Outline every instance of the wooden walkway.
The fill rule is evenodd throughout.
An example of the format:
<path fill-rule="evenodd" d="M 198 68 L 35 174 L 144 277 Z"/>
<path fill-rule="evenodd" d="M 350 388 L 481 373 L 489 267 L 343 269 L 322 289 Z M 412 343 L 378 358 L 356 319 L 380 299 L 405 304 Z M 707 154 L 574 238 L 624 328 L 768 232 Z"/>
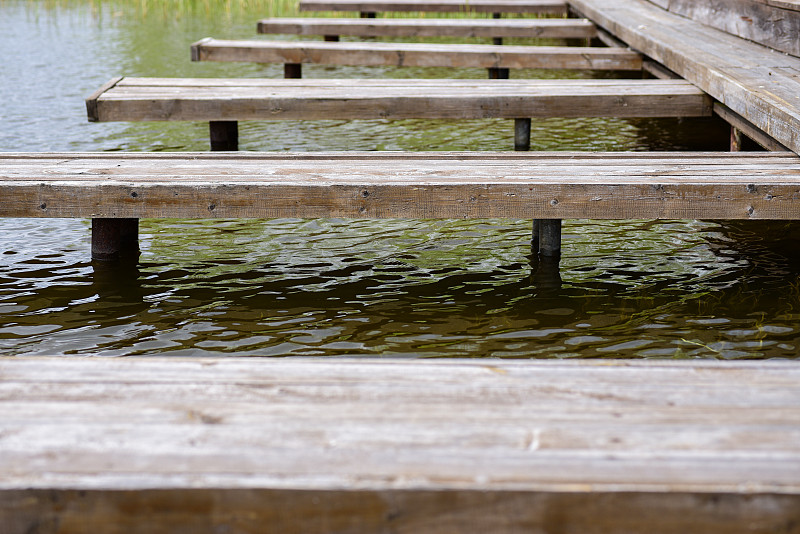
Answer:
<path fill-rule="evenodd" d="M 800 58 L 773 51 L 766 47 L 667 11 L 646 0 L 570 0 L 573 7 L 635 49 L 662 64 L 706 92 L 726 107 L 742 117 L 794 152 L 800 154 Z"/>
<path fill-rule="evenodd" d="M 263 34 L 284 34 L 334 36 L 344 35 L 366 37 L 449 37 L 472 38 L 594 38 L 597 34 L 595 25 L 586 19 L 440 19 L 433 18 L 361 19 L 300 17 L 298 18 L 271 18 L 260 20 L 257 25 L 257 32 Z"/>
<path fill-rule="evenodd" d="M 367 66 L 424 67 L 534 69 L 622 70 L 641 71 L 642 59 L 639 54 L 624 48 L 551 46 L 506 46 L 467 44 L 396 43 L 375 42 L 371 43 L 350 42 L 340 43 L 310 41 L 225 40 L 206 38 L 191 45 L 191 56 L 193 61 L 212 61 Z"/>
<path fill-rule="evenodd" d="M 441 360 L 437 361 L 272 359 L 84 358 L 1 358 L 0 375 L 0 522 L 4 534 L 86 532 L 159 534 L 274 531 L 286 534 L 345 532 L 489 532 L 494 533 L 545 532 L 686 534 L 797 533 L 800 523 L 800 370 L 794 362 L 677 362 Z"/>

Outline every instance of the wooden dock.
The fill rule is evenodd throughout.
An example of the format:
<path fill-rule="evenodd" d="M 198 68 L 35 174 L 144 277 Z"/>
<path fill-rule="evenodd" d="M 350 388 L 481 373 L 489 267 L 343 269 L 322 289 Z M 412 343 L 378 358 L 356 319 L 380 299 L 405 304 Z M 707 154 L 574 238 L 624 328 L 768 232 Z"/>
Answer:
<path fill-rule="evenodd" d="M 1 358 L 0 369 L 0 521 L 4 534 L 88 532 L 158 534 L 162 533 L 273 532 L 306 534 L 338 532 L 511 533 L 526 532 L 686 534 L 797 533 L 800 525 L 800 368 L 794 362 L 518 361 L 482 360 L 399 361 L 323 359 Z"/>
<path fill-rule="evenodd" d="M 90 532 L 159 533 L 275 532 L 312 534 L 336 532 L 493 533 L 800 533 L 800 366 L 791 361 L 568 361 L 296 359 L 48 359 L 0 358 L 0 530 L 1 534 Z M 560 254 L 560 221 L 565 218 L 634 219 L 800 220 L 800 62 L 792 36 L 800 8 L 795 0 L 744 0 L 721 5 L 713 0 L 480 0 L 301 0 L 301 10 L 357 11 L 367 18 L 383 11 L 566 14 L 568 9 L 591 21 L 591 30 L 606 43 L 635 50 L 662 80 L 254 80 L 115 78 L 86 100 L 91 121 L 209 121 L 214 150 L 237 150 L 237 120 L 408 118 L 514 118 L 517 149 L 524 150 L 530 117 L 694 117 L 716 113 L 734 125 L 732 149 L 742 131 L 775 153 L 370 153 L 0 154 L 0 217 L 91 217 L 93 258 L 110 259 L 138 253 L 138 218 L 409 217 L 534 219 L 534 252 L 552 259 Z M 426 36 L 443 30 L 439 24 L 332 21 L 290 24 L 296 34 Z M 487 19 L 446 30 L 503 39 L 518 31 L 508 20 Z M 774 16 L 774 36 L 765 30 L 763 12 Z M 350 43 L 322 43 L 343 52 Z"/>

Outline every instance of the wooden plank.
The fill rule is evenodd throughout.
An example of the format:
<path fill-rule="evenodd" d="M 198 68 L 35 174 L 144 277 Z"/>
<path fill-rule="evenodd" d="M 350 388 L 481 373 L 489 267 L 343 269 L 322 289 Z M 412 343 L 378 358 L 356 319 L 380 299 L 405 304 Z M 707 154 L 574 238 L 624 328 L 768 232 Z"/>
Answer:
<path fill-rule="evenodd" d="M 355 80 L 277 80 L 125 78 L 86 105 L 98 113 L 88 119 L 98 121 L 233 120 L 392 119 L 421 118 L 458 119 L 552 117 L 595 117 L 600 116 L 635 117 L 709 116 L 711 112 L 711 102 L 705 94 L 683 80 Z"/>
<path fill-rule="evenodd" d="M 684 533 L 795 532 L 800 519 L 800 367 L 794 362 L 763 362 L 388 360 L 124 358 L 120 359 L 0 358 L 0 521 L 6 534 L 29 532 L 177 532 L 259 531 L 265 524 L 285 533 L 372 532 L 627 532 Z"/>
<path fill-rule="evenodd" d="M 371 42 L 270 41 L 264 40 L 225 40 L 206 38 L 191 45 L 191 56 L 193 61 L 210 61 L 341 65 L 364 66 L 485 68 L 611 70 L 642 70 L 642 59 L 639 54 L 623 48 L 547 46 L 507 46 L 464 44 L 401 43 Z"/>
<path fill-rule="evenodd" d="M 794 9 L 787 9 L 785 5 L 779 6 L 767 3 L 762 0 L 669 0 L 667 10 L 730 33 L 796 56 L 800 56 L 800 10 L 795 3 Z"/>
<path fill-rule="evenodd" d="M 651 154 L 505 153 L 494 155 L 479 153 L 365 153 L 296 155 L 276 154 L 44 154 L 40 155 L 0 154 L 0 217 L 166 218 L 270 218 L 293 217 L 395 218 L 636 219 L 800 219 L 800 158 L 790 153 L 746 153 L 730 154 L 658 153 Z"/>
<path fill-rule="evenodd" d="M 369 37 L 434 37 L 487 38 L 496 37 L 509 38 L 591 38 L 596 36 L 596 27 L 590 21 L 583 19 L 436 19 L 432 18 L 412 19 L 354 19 L 332 18 L 301 18 L 270 18 L 260 20 L 257 25 L 257 32 L 263 34 L 338 35 Z"/>
<path fill-rule="evenodd" d="M 583 14 L 624 41 L 634 49 L 652 58 L 696 85 L 774 139 L 796 153 L 800 153 L 800 59 L 773 51 L 767 48 L 661 9 L 645 0 L 575 0 L 571 3 Z"/>
<path fill-rule="evenodd" d="M 301 11 L 355 11 L 365 13 L 388 12 L 441 12 L 511 13 L 540 14 L 567 15 L 567 3 L 562 0 L 405 0 L 300 0 L 298 6 Z"/>

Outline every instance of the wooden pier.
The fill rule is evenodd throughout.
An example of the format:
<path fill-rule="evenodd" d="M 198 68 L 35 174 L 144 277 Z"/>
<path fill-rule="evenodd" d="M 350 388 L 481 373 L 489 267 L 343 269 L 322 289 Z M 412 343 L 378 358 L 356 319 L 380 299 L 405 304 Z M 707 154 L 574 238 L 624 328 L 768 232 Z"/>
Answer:
<path fill-rule="evenodd" d="M 296 359 L 49 359 L 0 358 L 0 533 L 99 533 L 235 532 L 328 533 L 333 532 L 652 533 L 800 533 L 800 365 L 791 361 L 568 361 Z M 533 252 L 558 262 L 561 219 L 655 219 L 800 220 L 800 58 L 796 49 L 799 7 L 797 0 L 743 0 L 724 4 L 711 0 L 436 0 L 300 0 L 301 10 L 359 11 L 364 19 L 261 20 L 258 31 L 303 35 L 407 37 L 513 37 L 600 38 L 607 54 L 636 58 L 636 67 L 661 79 L 557 80 L 270 80 L 114 78 L 86 101 L 89 121 L 209 121 L 212 153 L 154 154 L 0 154 L 0 217 L 91 217 L 94 259 L 137 258 L 139 218 L 268 218 L 277 217 L 508 218 L 533 219 Z M 260 154 L 238 152 L 238 120 L 513 118 L 516 152 Z M 714 112 L 732 125 L 731 153 L 528 153 L 531 117 L 706 117 Z M 203 40 L 193 50 L 197 60 L 234 52 L 240 60 L 364 65 L 365 48 L 395 50 L 391 65 L 408 65 L 415 48 L 444 65 L 446 47 L 403 47 L 396 43 L 239 44 Z M 384 11 L 575 16 L 581 19 L 400 20 L 371 18 Z M 744 135 L 772 152 L 739 152 Z M 554 62 L 558 51 L 539 47 L 533 55 Z M 462 58 L 484 44 L 449 47 Z M 515 47 L 492 46 L 495 58 L 510 57 Z M 496 58 L 491 68 L 517 68 Z M 595 53 L 591 47 L 574 47 L 570 53 Z"/>

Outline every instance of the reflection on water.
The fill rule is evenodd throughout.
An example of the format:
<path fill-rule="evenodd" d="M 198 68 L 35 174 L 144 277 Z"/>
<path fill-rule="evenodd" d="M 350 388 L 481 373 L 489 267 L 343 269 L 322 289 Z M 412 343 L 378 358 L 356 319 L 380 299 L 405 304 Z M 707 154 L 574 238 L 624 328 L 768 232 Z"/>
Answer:
<path fill-rule="evenodd" d="M 434 357 L 464 356 L 520 358 L 539 357 L 794 358 L 799 341 L 800 285 L 797 240 L 791 225 L 722 224 L 708 221 L 565 221 L 561 265 L 540 264 L 530 257 L 530 221 L 293 220 L 141 221 L 141 258 L 137 265 L 91 264 L 88 220 L 0 220 L 0 354 L 16 354 L 335 355 Z M 55 11 L 36 9 L 27 3 L 0 0 L 0 38 L 13 59 L 2 65 L 0 150 L 205 150 L 209 139 L 206 123 L 92 124 L 86 122 L 83 98 L 113 75 L 162 76 L 281 76 L 279 67 L 232 64 L 191 64 L 187 46 L 207 34 L 223 38 L 253 36 L 258 15 L 141 21 L 112 10 L 94 14 L 80 1 Z M 241 147 L 246 150 L 508 150 L 514 145 L 512 121 L 404 121 L 245 122 L 241 126 Z M 726 147 L 727 130 L 715 120 L 547 119 L 533 122 L 532 143 L 535 150 L 619 150 L 720 149 Z M 306 76 L 453 76 L 484 78 L 484 70 L 381 69 L 308 67 Z M 524 72 L 516 76 L 562 76 L 566 73 Z"/>

